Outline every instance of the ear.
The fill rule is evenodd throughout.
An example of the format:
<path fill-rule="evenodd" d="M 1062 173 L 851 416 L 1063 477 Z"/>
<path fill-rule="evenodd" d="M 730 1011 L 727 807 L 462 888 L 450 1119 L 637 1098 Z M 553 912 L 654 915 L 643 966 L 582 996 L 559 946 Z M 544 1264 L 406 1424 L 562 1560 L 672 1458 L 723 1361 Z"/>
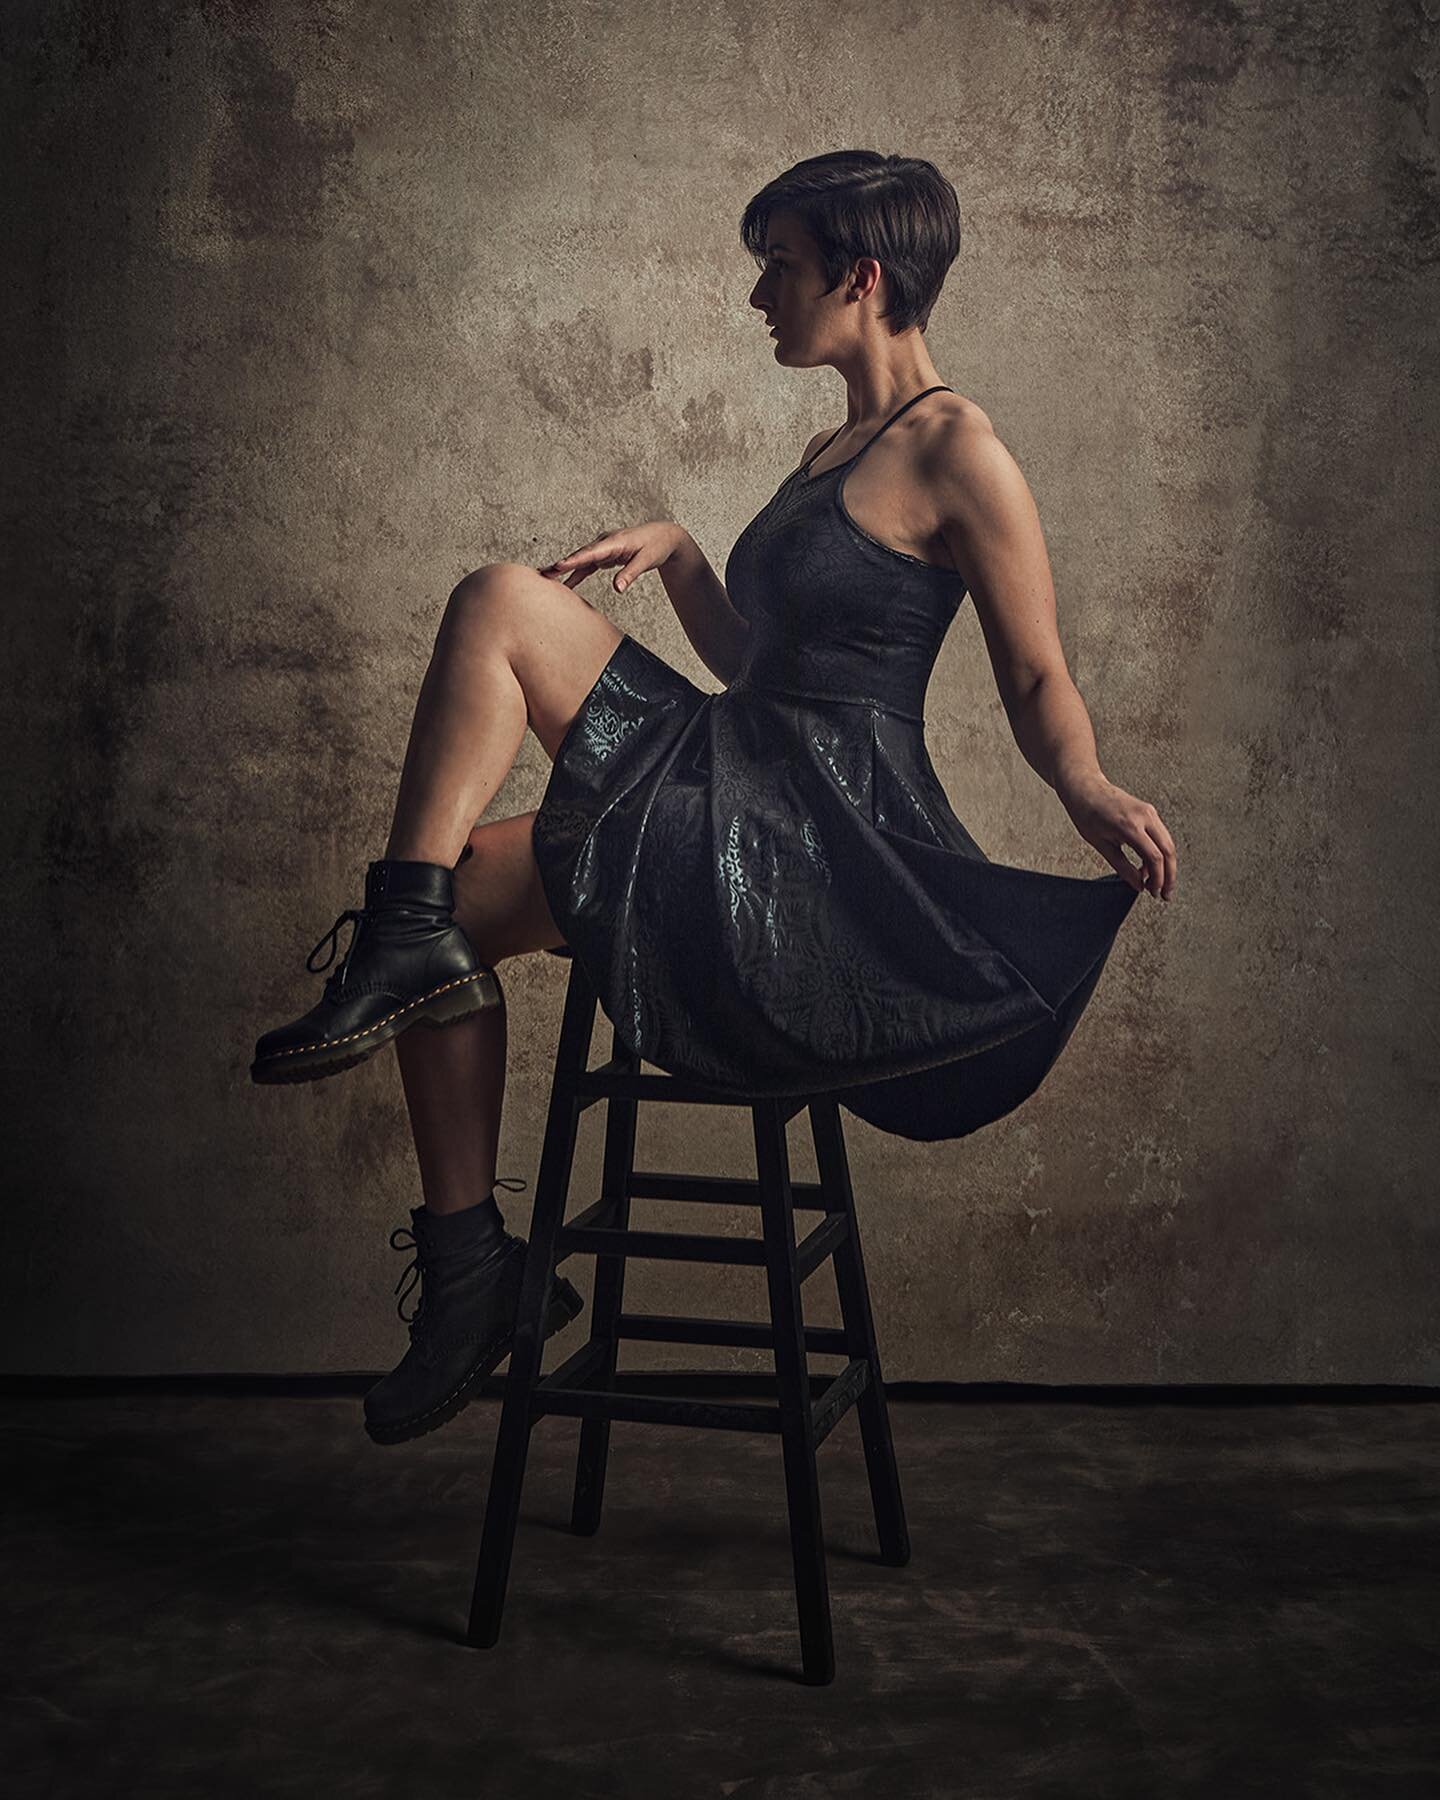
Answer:
<path fill-rule="evenodd" d="M 869 256 L 858 258 L 854 264 L 850 284 L 850 291 L 856 299 L 861 299 L 874 292 L 878 288 L 883 267 L 877 259 Z"/>

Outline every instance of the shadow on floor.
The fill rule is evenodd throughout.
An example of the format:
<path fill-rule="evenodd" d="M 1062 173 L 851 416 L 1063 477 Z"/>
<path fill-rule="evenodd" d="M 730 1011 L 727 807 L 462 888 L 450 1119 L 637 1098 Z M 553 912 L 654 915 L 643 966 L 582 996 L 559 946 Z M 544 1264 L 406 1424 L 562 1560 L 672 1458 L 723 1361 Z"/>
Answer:
<path fill-rule="evenodd" d="M 819 1453 L 838 1675 L 825 1689 L 802 1686 L 780 1447 L 775 1437 L 614 1424 L 603 1528 L 585 1539 L 567 1530 L 578 1422 L 545 1418 L 535 1427 L 500 1643 L 481 1651 L 463 1643 L 499 1405 L 484 1398 L 434 1436 L 382 1450 L 363 1436 L 358 1397 L 38 1395 L 4 1401 L 8 1794 L 524 1796 L 528 1800 L 941 1796 L 1404 1795 L 1440 1792 L 1440 1736 L 1433 1703 L 1440 1667 L 1440 1410 L 1426 1402 L 1293 1406 L 890 1403 L 914 1554 L 905 1569 L 879 1563 L 857 1424 L 846 1418 Z"/>

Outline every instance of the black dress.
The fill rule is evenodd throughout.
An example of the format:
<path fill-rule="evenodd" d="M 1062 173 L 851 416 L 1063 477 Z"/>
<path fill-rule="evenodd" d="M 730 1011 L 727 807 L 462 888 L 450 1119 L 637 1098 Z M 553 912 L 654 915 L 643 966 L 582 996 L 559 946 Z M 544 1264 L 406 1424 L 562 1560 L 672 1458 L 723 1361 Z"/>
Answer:
<path fill-rule="evenodd" d="M 736 541 L 724 570 L 730 601 L 751 623 L 744 667 L 726 690 L 707 694 L 628 634 L 622 638 L 559 745 L 533 829 L 534 852 L 550 910 L 625 1046 L 658 1069 L 759 1096 L 832 1092 L 855 1115 L 892 1134 L 923 1141 L 963 1136 L 1010 1111 L 1037 1089 L 1083 1011 L 1136 892 L 1119 874 L 1066 877 L 990 861 L 954 813 L 925 748 L 922 705 L 938 651 L 966 590 L 958 573 L 883 545 L 850 519 L 841 494 L 845 474 L 917 393 L 848 461 L 810 477 L 810 461 L 789 476 Z"/>

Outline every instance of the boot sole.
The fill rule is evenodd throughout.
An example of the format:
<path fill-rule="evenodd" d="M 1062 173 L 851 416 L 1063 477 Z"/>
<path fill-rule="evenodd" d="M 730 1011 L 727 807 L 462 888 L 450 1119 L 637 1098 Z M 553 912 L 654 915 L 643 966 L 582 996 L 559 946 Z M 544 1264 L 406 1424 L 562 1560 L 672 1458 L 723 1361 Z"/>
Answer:
<path fill-rule="evenodd" d="M 450 1421 L 476 1397 L 475 1390 L 513 1347 L 514 1333 L 513 1327 L 488 1347 L 457 1388 L 436 1406 L 407 1420 L 376 1425 L 366 1420 L 366 1430 L 373 1442 L 389 1445 L 422 1436 Z M 555 1291 L 546 1314 L 542 1342 L 576 1317 L 584 1307 L 584 1299 L 566 1277 L 557 1275 L 554 1280 Z"/>
<path fill-rule="evenodd" d="M 344 1071 L 364 1061 L 405 1030 L 418 1023 L 439 1027 L 467 1018 L 501 1002 L 500 991 L 493 970 L 486 969 L 444 984 L 413 1000 L 362 1031 L 329 1042 L 293 1047 L 251 1063 L 251 1080 L 259 1084 L 295 1083 L 319 1079 Z"/>

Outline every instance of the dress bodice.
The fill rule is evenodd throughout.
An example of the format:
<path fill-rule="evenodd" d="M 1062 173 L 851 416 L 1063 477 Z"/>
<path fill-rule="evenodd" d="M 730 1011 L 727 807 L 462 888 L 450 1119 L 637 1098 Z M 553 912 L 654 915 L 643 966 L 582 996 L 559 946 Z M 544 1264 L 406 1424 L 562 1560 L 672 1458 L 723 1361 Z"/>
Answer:
<path fill-rule="evenodd" d="M 812 701 L 865 704 L 921 721 L 925 694 L 938 652 L 967 589 L 961 574 L 881 543 L 851 518 L 842 495 L 846 476 L 883 431 L 908 408 L 936 388 L 928 388 L 892 414 L 852 458 L 812 476 L 808 471 L 829 443 L 791 474 L 737 538 L 725 566 L 725 583 L 732 603 L 751 625 L 745 660 L 729 689 L 771 691 Z"/>

